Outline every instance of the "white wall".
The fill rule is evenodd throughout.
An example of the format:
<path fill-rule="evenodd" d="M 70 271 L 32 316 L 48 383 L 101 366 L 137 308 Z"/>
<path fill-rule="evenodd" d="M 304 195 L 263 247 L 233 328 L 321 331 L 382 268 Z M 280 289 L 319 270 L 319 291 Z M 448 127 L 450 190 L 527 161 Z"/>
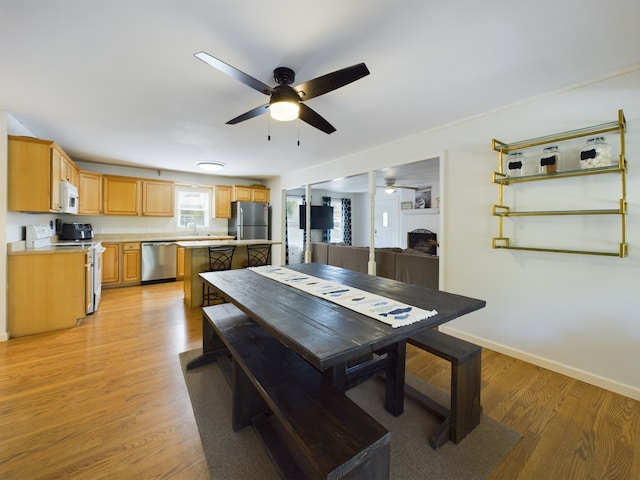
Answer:
<path fill-rule="evenodd" d="M 328 169 L 336 176 L 346 176 L 382 167 L 390 159 L 405 159 L 407 163 L 435 152 L 443 152 L 441 210 L 443 230 L 441 236 L 441 289 L 486 300 L 486 308 L 453 321 L 444 329 L 488 347 L 640 400 L 640 326 L 637 295 L 640 254 L 636 246 L 640 233 L 640 159 L 640 64 L 626 70 L 580 85 L 525 101 L 360 154 L 337 160 L 333 164 L 291 173 L 280 179 L 283 186 L 326 180 L 322 177 Z M 618 108 L 623 108 L 627 121 L 628 199 L 627 235 L 630 255 L 624 259 L 581 255 L 491 250 L 491 237 L 496 236 L 497 221 L 491 214 L 491 205 L 497 202 L 497 187 L 491 183 L 491 172 L 496 169 L 497 157 L 490 147 L 492 138 L 510 142 L 616 120 Z"/>

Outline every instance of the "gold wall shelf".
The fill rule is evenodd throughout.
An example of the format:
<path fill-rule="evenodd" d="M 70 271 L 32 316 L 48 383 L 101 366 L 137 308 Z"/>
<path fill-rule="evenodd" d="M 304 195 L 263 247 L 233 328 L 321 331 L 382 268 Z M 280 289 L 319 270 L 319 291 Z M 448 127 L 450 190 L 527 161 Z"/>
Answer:
<path fill-rule="evenodd" d="M 603 174 L 622 173 L 623 170 L 626 170 L 626 162 L 623 162 L 623 167 L 617 166 L 609 166 L 586 169 L 562 171 L 553 173 L 528 175 L 517 177 L 509 177 L 500 172 L 493 172 L 492 182 L 497 184 L 506 185 L 535 181 L 540 181 L 582 176 Z"/>
<path fill-rule="evenodd" d="M 625 153 L 625 142 L 626 122 L 623 111 L 619 109 L 617 121 L 602 124 L 561 133 L 510 143 L 505 143 L 492 138 L 492 149 L 498 153 L 498 171 L 493 172 L 492 182 L 498 185 L 499 191 L 498 203 L 492 206 L 492 215 L 498 217 L 498 236 L 492 239 L 492 248 L 497 249 L 522 250 L 533 251 L 623 257 L 628 256 L 628 246 L 626 242 L 626 216 L 627 212 L 626 191 L 626 181 L 627 165 Z M 619 215 L 621 224 L 621 240 L 618 246 L 618 251 L 601 251 L 566 249 L 544 248 L 532 246 L 511 245 L 510 238 L 504 236 L 503 229 L 503 220 L 508 217 L 563 216 L 567 215 Z M 619 174 L 621 179 L 621 197 L 618 209 L 549 210 L 515 211 L 504 205 L 503 187 L 508 185 L 529 182 L 566 179 L 565 178 L 597 175 L 601 174 Z M 558 143 L 582 137 L 598 135 L 610 132 L 618 132 L 620 137 L 620 152 L 617 165 L 586 169 L 561 171 L 552 173 L 527 175 L 510 177 L 505 174 L 504 169 L 503 155 L 515 151 L 553 143 Z"/>

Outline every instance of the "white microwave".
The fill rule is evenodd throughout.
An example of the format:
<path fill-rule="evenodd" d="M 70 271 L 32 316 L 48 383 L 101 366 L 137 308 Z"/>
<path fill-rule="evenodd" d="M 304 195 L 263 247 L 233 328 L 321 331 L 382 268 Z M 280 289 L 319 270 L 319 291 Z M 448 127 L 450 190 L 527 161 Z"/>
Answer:
<path fill-rule="evenodd" d="M 70 183 L 66 181 L 60 181 L 60 195 L 61 211 L 65 213 L 78 214 L 78 206 L 79 198 L 78 191 L 77 187 Z"/>

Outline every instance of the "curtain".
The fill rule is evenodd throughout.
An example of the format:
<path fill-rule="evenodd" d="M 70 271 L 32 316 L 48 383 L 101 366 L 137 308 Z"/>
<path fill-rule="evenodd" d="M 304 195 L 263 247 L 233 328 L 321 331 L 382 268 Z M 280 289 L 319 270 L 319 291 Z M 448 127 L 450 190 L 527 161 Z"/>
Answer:
<path fill-rule="evenodd" d="M 331 233 L 330 229 L 326 230 L 322 230 L 322 242 L 327 243 L 331 242 L 330 241 Z M 331 197 L 326 196 L 322 196 L 322 205 L 325 206 L 331 206 Z"/>
<path fill-rule="evenodd" d="M 289 234 L 288 211 L 288 205 L 287 196 L 285 199 L 285 265 L 289 265 L 289 238 L 288 240 Z"/>
<path fill-rule="evenodd" d="M 342 198 L 342 215 L 343 237 L 342 241 L 347 245 L 352 245 L 352 232 L 351 209 L 351 198 Z"/>
<path fill-rule="evenodd" d="M 303 264 L 304 262 L 304 256 L 306 251 L 307 239 L 307 235 L 306 226 L 300 225 L 303 229 L 303 233 L 302 231 L 303 237 Z M 301 201 L 302 205 L 306 205 L 306 196 L 302 194 Z"/>

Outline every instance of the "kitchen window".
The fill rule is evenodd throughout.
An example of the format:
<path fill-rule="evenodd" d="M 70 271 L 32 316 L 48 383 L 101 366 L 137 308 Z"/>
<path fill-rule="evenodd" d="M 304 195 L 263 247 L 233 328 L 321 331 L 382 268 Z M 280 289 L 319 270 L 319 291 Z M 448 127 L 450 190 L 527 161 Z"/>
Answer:
<path fill-rule="evenodd" d="M 211 197 L 211 189 L 192 187 L 189 188 L 178 188 L 176 192 L 177 206 L 177 229 L 187 229 L 196 231 L 199 228 L 209 228 Z"/>

